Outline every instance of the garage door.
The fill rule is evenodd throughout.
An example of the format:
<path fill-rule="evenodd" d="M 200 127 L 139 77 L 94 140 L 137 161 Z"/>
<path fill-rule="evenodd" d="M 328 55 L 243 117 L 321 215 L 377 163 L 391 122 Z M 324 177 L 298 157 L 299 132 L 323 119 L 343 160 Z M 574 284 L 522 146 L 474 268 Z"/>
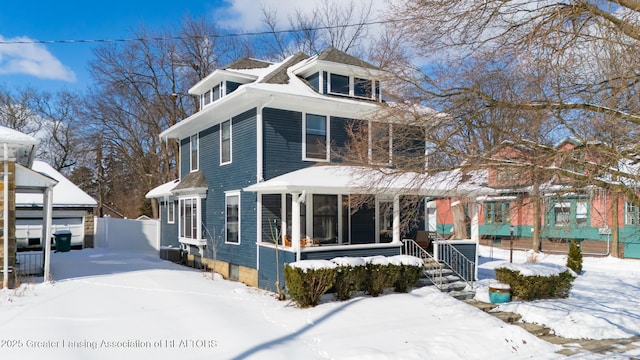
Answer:
<path fill-rule="evenodd" d="M 42 219 L 30 219 L 20 218 L 16 220 L 16 239 L 18 249 L 33 248 L 42 248 Z M 74 217 L 72 218 L 56 218 L 52 219 L 52 229 L 51 233 L 53 234 L 58 230 L 68 230 L 72 232 L 71 245 L 74 246 L 83 246 L 84 232 L 83 218 L 79 217 Z"/>

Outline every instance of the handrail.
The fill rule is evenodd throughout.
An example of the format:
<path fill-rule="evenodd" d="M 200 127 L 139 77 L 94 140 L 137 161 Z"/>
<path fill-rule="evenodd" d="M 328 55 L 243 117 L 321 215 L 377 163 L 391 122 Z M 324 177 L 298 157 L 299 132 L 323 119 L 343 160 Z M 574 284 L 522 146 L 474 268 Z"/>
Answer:
<path fill-rule="evenodd" d="M 450 243 L 447 241 L 434 241 L 434 247 L 438 246 L 438 260 L 444 263 L 462 280 L 473 289 L 473 283 L 475 279 L 475 262 L 469 259 L 461 252 Z"/>
<path fill-rule="evenodd" d="M 412 239 L 403 239 L 404 247 L 404 254 L 414 256 L 422 259 L 423 263 L 425 266 L 427 262 L 431 262 L 439 265 L 436 272 L 424 272 L 425 276 L 439 289 L 442 290 L 443 281 L 442 274 L 442 270 L 443 266 L 430 254 L 422 247 Z"/>

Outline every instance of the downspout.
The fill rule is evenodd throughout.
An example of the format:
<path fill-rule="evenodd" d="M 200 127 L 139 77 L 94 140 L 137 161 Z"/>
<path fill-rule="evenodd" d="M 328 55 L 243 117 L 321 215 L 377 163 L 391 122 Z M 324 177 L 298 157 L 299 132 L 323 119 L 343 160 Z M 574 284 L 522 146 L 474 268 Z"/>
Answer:
<path fill-rule="evenodd" d="M 45 256 L 44 267 L 44 281 L 46 282 L 51 280 L 50 268 L 51 266 L 51 256 L 52 218 L 53 196 L 53 191 L 51 187 L 47 187 L 44 192 L 43 197 L 43 213 L 45 214 L 45 218 L 43 221 L 45 228 L 43 232 L 45 239 L 45 247 L 44 252 Z"/>
<path fill-rule="evenodd" d="M 9 233 L 9 189 L 8 162 L 8 144 L 4 142 L 4 172 L 3 179 L 4 183 L 3 192 L 3 204 L 4 202 L 3 213 L 4 218 L 3 221 L 3 287 L 4 289 L 8 288 L 9 274 L 8 276 L 9 258 L 8 260 L 9 252 L 9 243 L 8 239 Z"/>

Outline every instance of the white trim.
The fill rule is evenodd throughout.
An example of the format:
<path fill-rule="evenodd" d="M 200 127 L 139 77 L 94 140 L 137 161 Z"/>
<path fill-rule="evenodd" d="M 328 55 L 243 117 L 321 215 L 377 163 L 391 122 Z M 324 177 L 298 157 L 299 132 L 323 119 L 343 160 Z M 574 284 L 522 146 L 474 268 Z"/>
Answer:
<path fill-rule="evenodd" d="M 232 152 L 233 154 L 233 124 L 232 119 L 230 119 L 220 123 L 219 131 L 220 135 L 219 144 L 220 147 L 219 152 L 219 165 L 221 166 L 231 164 L 233 159 Z M 223 125 L 228 122 L 229 124 L 229 161 L 223 162 L 222 156 L 223 144 Z"/>
<path fill-rule="evenodd" d="M 225 191 L 225 204 L 224 217 L 225 225 L 224 229 L 225 235 L 225 244 L 237 245 L 241 245 L 241 190 L 234 190 L 232 191 Z M 238 214 L 237 225 L 237 238 L 238 236 L 237 242 L 229 242 L 227 238 L 227 232 L 228 234 L 227 228 L 228 224 L 227 222 L 228 216 L 227 212 L 228 202 L 228 197 L 235 197 L 236 195 L 238 199 L 237 210 Z"/>
<path fill-rule="evenodd" d="M 190 194 L 186 196 L 182 196 L 178 198 L 178 239 L 180 243 L 195 245 L 206 245 L 206 240 L 202 239 L 201 235 L 202 231 L 202 205 L 201 207 L 203 197 L 198 194 Z M 196 201 L 196 211 L 195 215 L 197 216 L 196 223 L 196 234 L 194 234 L 190 237 L 185 237 L 181 236 L 181 232 L 183 229 L 183 219 L 181 215 L 182 208 L 181 203 L 187 199 L 191 199 Z"/>
<path fill-rule="evenodd" d="M 330 144 L 331 140 L 330 133 L 330 116 L 326 115 L 318 114 L 303 112 L 302 115 L 302 161 L 326 162 L 330 162 Z M 325 159 L 313 158 L 307 157 L 307 139 L 306 141 L 307 133 L 306 131 L 307 127 L 307 115 L 319 116 L 325 118 Z"/>

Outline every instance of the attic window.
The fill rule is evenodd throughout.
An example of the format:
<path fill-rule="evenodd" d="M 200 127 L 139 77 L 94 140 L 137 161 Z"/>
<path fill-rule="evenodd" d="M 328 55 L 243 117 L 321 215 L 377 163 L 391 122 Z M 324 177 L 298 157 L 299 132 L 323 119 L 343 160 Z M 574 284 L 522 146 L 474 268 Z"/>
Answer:
<path fill-rule="evenodd" d="M 349 95 L 349 77 L 347 76 L 335 74 L 330 74 L 330 86 L 329 93 Z"/>
<path fill-rule="evenodd" d="M 367 79 L 358 78 L 354 78 L 354 96 L 359 97 L 368 98 L 372 98 L 372 81 Z"/>

